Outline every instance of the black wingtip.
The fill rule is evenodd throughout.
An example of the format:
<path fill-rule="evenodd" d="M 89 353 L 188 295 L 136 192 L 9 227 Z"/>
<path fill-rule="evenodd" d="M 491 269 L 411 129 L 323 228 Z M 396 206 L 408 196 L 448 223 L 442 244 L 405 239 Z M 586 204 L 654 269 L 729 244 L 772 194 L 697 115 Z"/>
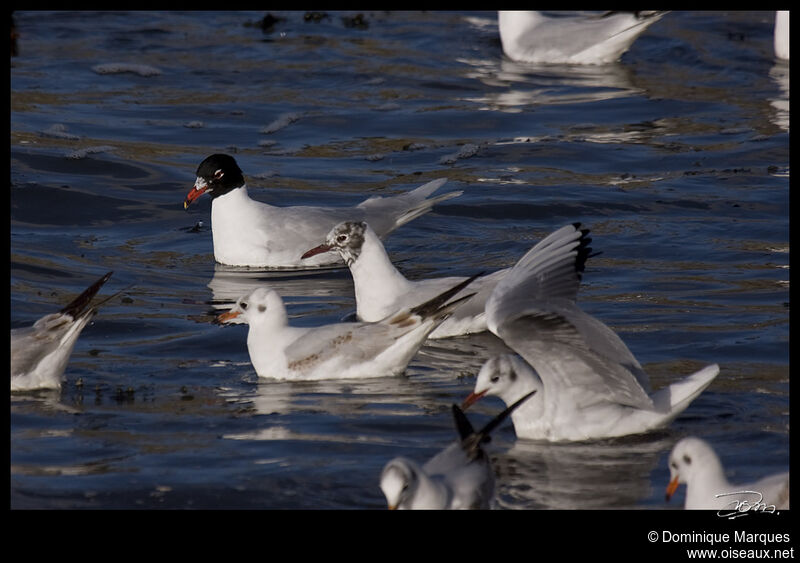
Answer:
<path fill-rule="evenodd" d="M 461 408 L 455 404 L 451 405 L 456 426 L 459 433 L 460 442 L 462 448 L 470 459 L 476 459 L 482 456 L 482 452 L 481 445 L 490 441 L 490 433 L 510 415 L 513 411 L 534 394 L 537 390 L 533 390 L 514 403 L 496 416 L 479 431 L 476 432 Z"/>
<path fill-rule="evenodd" d="M 517 408 L 524 402 L 537 392 L 534 390 L 528 393 L 497 415 L 488 423 L 482 428 L 479 434 L 486 437 L 498 426 Z"/>
<path fill-rule="evenodd" d="M 454 419 L 459 435 L 459 437 L 462 441 L 475 433 L 474 428 L 467 418 L 462 409 L 456 404 L 452 404 L 452 410 Z"/>
<path fill-rule="evenodd" d="M 483 276 L 485 272 L 481 272 L 470 277 L 448 290 L 426 302 L 410 310 L 411 313 L 424 317 L 428 317 L 433 315 L 446 305 L 451 297 L 455 295 L 470 284 L 477 278 Z M 471 295 L 459 299 L 458 301 L 462 301 L 470 297 Z"/>
<path fill-rule="evenodd" d="M 589 245 L 592 243 L 592 238 L 588 236 L 591 231 L 587 228 L 580 228 L 582 227 L 581 223 L 573 223 L 573 225 L 581 234 L 579 241 L 579 245 L 577 249 L 577 255 L 575 259 L 575 271 L 577 272 L 580 280 L 581 275 L 585 270 L 585 266 L 588 258 L 601 254 L 601 252 L 592 252 L 593 250 Z"/>
<path fill-rule="evenodd" d="M 113 271 L 109 271 L 85 290 L 76 298 L 60 311 L 63 314 L 67 314 L 75 318 L 85 311 L 91 301 L 104 284 L 106 283 L 113 273 Z"/>

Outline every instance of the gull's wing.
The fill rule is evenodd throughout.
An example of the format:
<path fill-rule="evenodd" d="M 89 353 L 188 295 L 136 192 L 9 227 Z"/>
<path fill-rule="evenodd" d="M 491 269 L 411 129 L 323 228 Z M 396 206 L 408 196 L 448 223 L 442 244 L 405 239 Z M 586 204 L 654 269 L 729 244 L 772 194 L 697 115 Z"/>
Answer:
<path fill-rule="evenodd" d="M 10 340 L 11 356 L 11 376 L 27 374 L 34 370 L 43 359 L 58 351 L 61 346 L 65 354 L 71 353 L 72 348 L 70 340 L 77 337 L 77 335 L 93 315 L 95 311 L 88 311 L 76 320 L 69 315 L 60 313 L 53 313 L 41 318 L 33 326 L 11 330 Z"/>
<path fill-rule="evenodd" d="M 402 310 L 378 322 L 337 323 L 309 329 L 303 336 L 286 348 L 285 353 L 290 369 L 301 369 L 304 364 L 318 364 L 337 357 L 346 365 L 354 364 L 374 357 L 391 347 L 410 333 L 417 332 L 418 336 L 407 341 L 408 349 L 418 348 L 430 332 L 450 314 L 454 308 L 472 297 L 472 294 L 450 301 L 450 299 L 481 275 L 477 274 L 461 282 L 422 304 L 409 309 Z"/>
<path fill-rule="evenodd" d="M 510 347 L 519 354 L 537 371 L 545 387 L 545 395 L 549 402 L 569 398 L 568 402 L 579 407 L 605 402 L 612 402 L 644 409 L 653 409 L 652 401 L 637 378 L 638 362 L 634 365 L 625 364 L 595 348 L 590 344 L 598 340 L 597 335 L 614 334 L 600 322 L 579 310 L 576 305 L 566 302 L 559 304 L 552 301 L 547 309 L 529 310 L 502 324 L 496 334 Z M 597 330 L 598 324 L 603 326 L 606 330 Z"/>
<path fill-rule="evenodd" d="M 561 358 L 569 358 L 570 362 L 580 359 L 581 369 L 572 376 L 575 380 L 566 386 L 581 383 L 603 387 L 608 386 L 612 391 L 610 396 L 620 398 L 624 404 L 640 405 L 644 408 L 652 403 L 646 393 L 649 387 L 648 379 L 637 360 L 615 332 L 603 323 L 580 309 L 575 302 L 586 260 L 592 255 L 588 230 L 580 228 L 580 223 L 559 228 L 532 248 L 496 286 L 486 305 L 487 324 L 490 330 L 503 339 L 539 371 L 538 366 L 549 365 L 557 371 L 563 369 Z M 608 376 L 608 381 L 588 381 L 592 369 Z"/>

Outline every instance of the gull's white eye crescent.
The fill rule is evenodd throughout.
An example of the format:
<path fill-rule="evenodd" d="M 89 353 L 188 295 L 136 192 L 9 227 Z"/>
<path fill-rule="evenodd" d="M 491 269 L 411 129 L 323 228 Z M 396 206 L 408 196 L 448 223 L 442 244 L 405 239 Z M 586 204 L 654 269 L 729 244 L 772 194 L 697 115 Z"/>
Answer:
<path fill-rule="evenodd" d="M 221 179 L 224 175 L 224 173 L 222 169 L 219 169 L 215 171 L 214 176 L 215 179 Z"/>

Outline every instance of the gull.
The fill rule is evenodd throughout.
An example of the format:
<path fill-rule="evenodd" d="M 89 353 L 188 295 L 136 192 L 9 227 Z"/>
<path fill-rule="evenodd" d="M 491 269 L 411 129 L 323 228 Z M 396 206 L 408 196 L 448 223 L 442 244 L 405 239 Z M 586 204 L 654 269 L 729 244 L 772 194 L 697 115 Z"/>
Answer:
<path fill-rule="evenodd" d="M 287 380 L 311 380 L 377 377 L 401 374 L 432 330 L 470 295 L 448 301 L 472 281 L 474 277 L 460 283 L 421 305 L 398 311 L 377 322 L 334 323 L 316 327 L 300 327 L 290 326 L 283 301 L 276 291 L 262 287 L 239 299 L 231 310 L 216 317 L 219 323 L 245 323 L 249 325 L 247 343 L 250 359 L 259 377 Z"/>
<path fill-rule="evenodd" d="M 459 439 L 437 454 L 422 466 L 405 457 L 397 457 L 387 463 L 381 473 L 380 486 L 386 498 L 389 510 L 400 509 L 489 509 L 493 506 L 495 482 L 493 470 L 488 456 L 481 445 L 488 441 L 490 433 L 506 419 L 509 414 L 532 395 L 535 391 L 523 397 L 495 417 L 477 433 L 460 408 L 456 405 L 451 406 L 459 435 Z"/>
<path fill-rule="evenodd" d="M 789 44 L 789 11 L 776 11 L 774 34 L 774 49 L 776 57 L 787 61 L 790 59 Z"/>
<path fill-rule="evenodd" d="M 705 441 L 699 438 L 690 436 L 682 439 L 674 446 L 669 457 L 670 481 L 665 495 L 668 502 L 680 484 L 686 484 L 685 509 L 713 509 L 720 510 L 729 508 L 735 511 L 789 509 L 789 473 L 785 472 L 765 477 L 753 483 L 739 485 L 729 483 L 726 477 L 721 463 L 714 449 Z"/>
<path fill-rule="evenodd" d="M 446 277 L 411 281 L 402 275 L 393 265 L 380 239 L 368 223 L 361 221 L 347 221 L 336 225 L 328 234 L 324 242 L 302 254 L 303 260 L 329 251 L 338 254 L 349 268 L 353 279 L 356 301 L 356 316 L 360 321 L 374 322 L 399 309 L 420 304 L 467 278 L 461 277 Z M 429 338 L 442 338 L 478 332 L 486 330 L 483 306 L 493 287 L 508 269 L 477 278 L 468 289 L 477 293 L 468 303 L 463 305 L 430 334 Z"/>
<path fill-rule="evenodd" d="M 512 60 L 525 63 L 582 64 L 600 64 L 611 63 L 619 59 L 637 37 L 666 13 L 662 11 L 610 12 L 599 14 L 586 14 L 578 12 L 568 12 L 563 14 L 534 11 L 498 11 L 498 26 L 504 53 Z"/>
<path fill-rule="evenodd" d="M 57 313 L 49 314 L 39 319 L 31 326 L 11 330 L 11 391 L 25 391 L 39 389 L 60 389 L 62 377 L 76 342 L 83 329 L 96 313 L 96 306 L 89 308 L 90 302 L 100 289 L 108 280 L 113 272 L 108 272 Z"/>
<path fill-rule="evenodd" d="M 548 441 L 576 441 L 614 437 L 642 433 L 666 425 L 682 412 L 719 374 L 719 365 L 713 364 L 654 393 L 649 393 L 649 379 L 637 360 L 616 333 L 598 319 L 582 311 L 575 302 L 581 274 L 590 251 L 588 231 L 575 224 L 573 233 L 552 245 L 550 254 L 543 252 L 540 257 L 545 266 L 536 278 L 515 270 L 516 266 L 496 285 L 485 307 L 488 328 L 517 354 L 500 354 L 487 360 L 478 374 L 473 392 L 463 401 L 462 408 L 467 408 L 482 397 L 489 395 L 499 396 L 507 405 L 535 388 L 538 392 L 534 398 L 511 415 L 518 438 Z"/>
<path fill-rule="evenodd" d="M 410 280 L 403 276 L 394 266 L 377 234 L 366 222 L 346 221 L 335 226 L 326 237 L 325 242 L 307 251 L 302 257 L 306 258 L 330 251 L 337 252 L 348 266 L 353 277 L 358 319 L 365 321 L 376 321 L 401 308 L 416 305 L 434 296 L 449 287 L 466 279 L 462 277 L 450 277 Z M 475 291 L 475 296 L 457 310 L 429 335 L 431 339 L 443 338 L 481 332 L 487 329 L 484 307 L 494 287 L 512 268 L 505 268 L 479 278 L 469 285 L 469 291 Z M 541 264 L 537 259 L 540 252 L 546 252 L 551 239 L 546 238 L 527 252 L 517 263 L 518 271 L 535 277 Z M 574 227 L 568 226 L 565 231 L 574 232 Z M 550 236 L 561 236 L 557 233 Z"/>
<path fill-rule="evenodd" d="M 206 158 L 197 168 L 196 181 L 184 200 L 185 209 L 205 193 L 212 197 L 211 224 L 215 260 L 224 265 L 280 269 L 310 269 L 318 267 L 337 267 L 342 265 L 337 255 L 327 255 L 303 262 L 301 255 L 307 248 L 321 240 L 332 227 L 343 220 L 368 220 L 381 236 L 385 236 L 400 226 L 428 212 L 435 204 L 460 195 L 460 190 L 429 198 L 447 179 L 433 180 L 409 192 L 391 197 L 372 196 L 354 207 L 293 206 L 287 207 L 273 206 L 250 198 L 243 174 L 234 158 L 225 154 L 215 154 Z"/>

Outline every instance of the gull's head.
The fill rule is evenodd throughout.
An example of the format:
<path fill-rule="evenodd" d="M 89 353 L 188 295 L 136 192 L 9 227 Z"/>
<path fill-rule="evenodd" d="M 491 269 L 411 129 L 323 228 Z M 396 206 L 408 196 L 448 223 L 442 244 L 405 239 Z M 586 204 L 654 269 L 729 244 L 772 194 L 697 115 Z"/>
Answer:
<path fill-rule="evenodd" d="M 474 390 L 462 403 L 462 410 L 467 408 L 485 396 L 499 396 L 507 405 L 511 405 L 526 394 L 535 389 L 541 394 L 539 379 L 531 367 L 521 357 L 511 354 L 502 354 L 491 358 L 484 363 L 477 377 Z"/>
<path fill-rule="evenodd" d="M 305 259 L 321 253 L 332 251 L 338 252 L 341 257 L 345 262 L 349 266 L 358 259 L 362 249 L 368 227 L 364 222 L 347 221 L 338 224 L 329 232 L 324 243 L 307 251 L 301 258 Z"/>
<path fill-rule="evenodd" d="M 218 316 L 216 320 L 220 323 L 231 324 L 244 324 L 255 325 L 272 319 L 285 317 L 285 309 L 282 299 L 275 290 L 259 287 L 246 296 L 240 297 L 229 311 Z"/>
<path fill-rule="evenodd" d="M 197 170 L 195 184 L 186 196 L 184 204 L 185 208 L 206 193 L 213 198 L 223 195 L 245 184 L 242 172 L 234 158 L 225 154 L 215 154 L 206 158 L 199 166 Z"/>
<path fill-rule="evenodd" d="M 415 464 L 406 458 L 398 457 L 387 463 L 382 472 L 380 480 L 380 487 L 387 501 L 387 505 L 390 510 L 406 508 L 410 506 L 411 501 L 416 490 L 419 478 L 417 472 L 419 470 Z"/>
<path fill-rule="evenodd" d="M 680 484 L 687 484 L 694 480 L 698 474 L 714 466 L 719 466 L 718 457 L 710 445 L 702 439 L 694 437 L 688 437 L 680 440 L 673 448 L 669 456 L 670 480 L 666 493 L 666 501 L 670 499 Z"/>

